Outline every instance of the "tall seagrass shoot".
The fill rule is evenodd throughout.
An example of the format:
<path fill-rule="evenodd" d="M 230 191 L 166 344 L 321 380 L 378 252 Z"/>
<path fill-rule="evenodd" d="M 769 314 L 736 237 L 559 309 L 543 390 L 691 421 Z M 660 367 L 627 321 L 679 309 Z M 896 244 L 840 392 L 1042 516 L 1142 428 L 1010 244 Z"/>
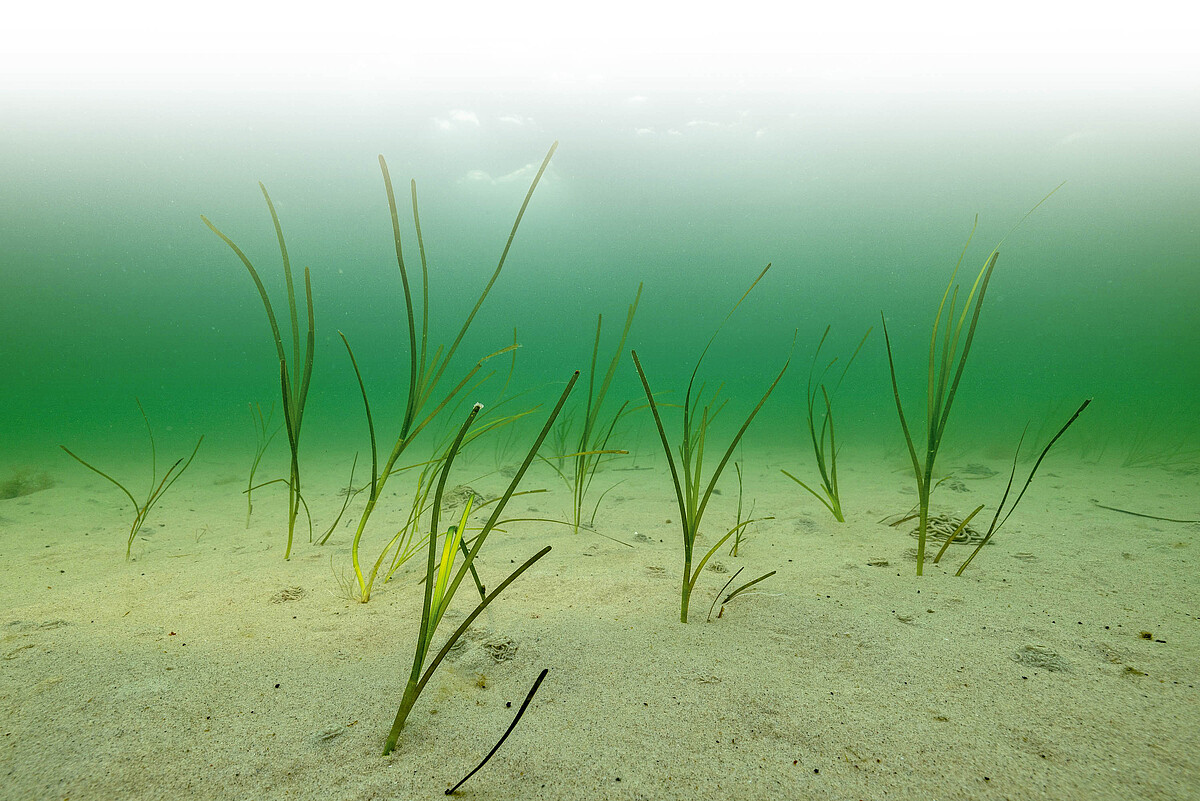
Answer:
<path fill-rule="evenodd" d="M 442 461 L 432 507 L 421 619 L 417 634 L 411 671 L 395 718 L 384 745 L 383 755 L 391 753 L 420 694 L 445 657 L 474 620 L 517 578 L 551 550 L 550 546 L 544 547 L 522 564 L 490 592 L 483 595 L 482 599 L 448 638 L 440 650 L 429 660 L 430 647 L 438 626 L 465 576 L 472 571 L 476 557 L 488 537 L 501 521 L 501 515 L 536 455 L 580 375 L 575 371 L 502 496 L 495 502 L 491 515 L 471 540 L 469 549 L 465 548 L 467 523 L 472 503 L 467 502 L 458 522 L 443 534 L 439 532 L 439 515 L 449 473 L 468 431 L 482 408 L 480 403 L 475 405 L 464 422 Z M 467 553 L 460 564 L 455 565 L 460 550 Z"/>
<path fill-rule="evenodd" d="M 301 489 L 299 452 L 304 411 L 312 374 L 315 343 L 315 324 L 310 272 L 307 266 L 304 270 L 306 317 L 303 351 L 296 293 L 290 260 L 278 214 L 265 186 L 260 181 L 259 185 L 271 216 L 281 257 L 287 293 L 290 357 L 276 313 L 260 275 L 244 251 L 202 214 L 201 219 L 233 252 L 246 268 L 261 298 L 275 346 L 283 406 L 284 428 L 287 434 L 290 453 L 289 477 L 286 481 L 288 488 L 288 531 L 284 559 L 290 559 L 296 521 L 300 507 L 304 504 Z M 309 518 L 310 540 L 313 527 Z"/>
<path fill-rule="evenodd" d="M 733 535 L 756 520 L 751 519 L 740 522 L 721 537 L 703 554 L 693 570 L 695 544 L 703 516 L 721 475 L 750 424 L 784 375 L 790 361 L 790 356 L 766 391 L 733 437 L 706 484 L 703 479 L 704 457 L 708 432 L 715 418 L 728 401 L 719 399 L 720 389 L 706 397 L 703 386 L 695 387 L 699 366 L 724 325 L 770 268 L 769 263 L 738 300 L 714 333 L 696 361 L 684 394 L 681 438 L 677 447 L 678 460 L 663 423 L 658 406 L 636 351 L 631 354 L 661 441 L 670 471 L 678 505 L 684 548 L 684 559 L 681 592 L 680 621 L 687 624 L 690 597 L 702 570 L 712 555 Z"/>
<path fill-rule="evenodd" d="M 397 461 L 422 431 L 449 406 L 471 382 L 487 360 L 512 350 L 516 345 L 509 345 L 477 361 L 457 383 L 443 393 L 438 387 L 442 377 L 503 268 L 528 205 L 557 147 L 556 141 L 550 148 L 533 178 L 493 272 L 449 347 L 438 346 L 431 351 L 429 326 L 429 269 L 417 202 L 416 183 L 410 180 L 412 215 L 420 263 L 419 299 L 415 298 L 408 265 L 403 252 L 398 209 L 391 179 L 384 156 L 379 157 L 392 225 L 395 253 L 404 295 L 409 357 L 408 387 L 404 410 L 394 445 L 381 466 L 376 434 L 363 378 L 347 337 L 340 332 L 352 364 L 364 402 L 371 448 L 371 478 L 368 495 L 351 546 L 352 559 L 360 601 L 369 601 L 371 586 L 361 564 L 360 547 L 363 534 L 389 477 L 393 474 Z"/>

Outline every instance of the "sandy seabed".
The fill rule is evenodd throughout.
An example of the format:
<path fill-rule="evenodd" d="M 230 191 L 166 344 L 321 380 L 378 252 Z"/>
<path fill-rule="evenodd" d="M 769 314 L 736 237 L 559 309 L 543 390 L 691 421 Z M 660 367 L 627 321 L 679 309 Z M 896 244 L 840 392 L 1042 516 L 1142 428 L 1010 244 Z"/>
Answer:
<path fill-rule="evenodd" d="M 248 529 L 234 461 L 198 463 L 155 508 L 129 562 L 123 560 L 128 513 L 118 492 L 98 477 L 64 467 L 56 487 L 0 503 L 0 797 L 7 799 L 418 799 L 439 797 L 478 762 L 503 732 L 541 669 L 550 671 L 521 723 L 490 763 L 457 793 L 483 799 L 1180 799 L 1200 797 L 1200 583 L 1196 561 L 1199 527 L 1100 510 L 1095 502 L 1167 517 L 1199 518 L 1200 476 L 1084 463 L 1063 456 L 1043 468 L 1015 516 L 961 577 L 953 577 L 965 547 L 917 578 L 909 529 L 878 522 L 912 505 L 912 480 L 899 461 L 843 461 L 841 480 L 848 522 L 840 524 L 778 471 L 805 467 L 764 456 L 746 474 L 746 504 L 757 518 L 736 559 L 723 550 L 698 581 L 688 626 L 678 622 L 682 553 L 675 500 L 663 467 L 601 474 L 625 480 L 606 497 L 594 531 L 518 522 L 488 539 L 476 566 L 493 583 L 546 543 L 554 549 L 483 613 L 422 694 L 392 757 L 380 754 L 410 667 L 421 602 L 423 555 L 405 565 L 363 605 L 346 596 L 355 505 L 326 546 L 309 545 L 306 529 L 285 563 L 282 497 L 263 489 Z M 937 506 L 960 515 L 1000 497 L 1008 468 L 997 461 L 999 474 L 938 489 Z M 513 499 L 510 516 L 564 516 L 568 498 L 543 466 L 522 484 L 555 491 Z M 362 555 L 371 562 L 402 519 L 404 481 L 393 478 L 369 529 Z M 704 547 L 733 523 L 737 499 L 731 472 L 708 512 Z M 344 475 L 309 471 L 310 505 L 326 526 Z M 777 574 L 706 618 L 719 588 L 742 566 L 739 582 L 774 569 Z M 473 588 L 465 583 L 441 629 L 444 637 L 470 609 Z M 498 494 L 504 479 L 495 474 L 469 482 L 485 495 Z"/>

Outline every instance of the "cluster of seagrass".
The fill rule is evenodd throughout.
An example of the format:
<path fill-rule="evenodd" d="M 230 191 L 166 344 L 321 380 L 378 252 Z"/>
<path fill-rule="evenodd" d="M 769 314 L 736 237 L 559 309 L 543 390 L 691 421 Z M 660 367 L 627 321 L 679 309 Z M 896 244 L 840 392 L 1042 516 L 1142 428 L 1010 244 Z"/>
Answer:
<path fill-rule="evenodd" d="M 305 268 L 302 306 L 279 217 L 265 186 L 261 185 L 280 251 L 287 294 L 286 314 L 279 314 L 258 271 L 242 249 L 206 217 L 201 218 L 245 266 L 261 298 L 275 347 L 283 421 L 273 431 L 272 414 L 252 405 L 257 444 L 245 491 L 249 524 L 253 492 L 273 483 L 286 485 L 288 499 L 285 559 L 291 556 L 297 519 L 304 510 L 312 543 L 325 544 L 356 496 L 367 493 L 350 546 L 354 577 L 346 588 L 356 600 L 367 603 L 378 580 L 387 583 L 412 556 L 425 551 L 424 594 L 411 671 L 383 753 L 392 752 L 417 698 L 450 650 L 480 613 L 551 549 L 545 546 L 487 592 L 474 563 L 490 534 L 515 520 L 502 515 L 534 461 L 548 465 L 571 493 L 570 520 L 559 521 L 576 530 L 593 527 L 599 506 L 612 487 L 599 491 L 593 485 L 601 466 L 627 451 L 617 447 L 619 423 L 635 410 L 647 409 L 660 441 L 674 489 L 684 547 L 679 620 L 687 623 L 690 599 L 704 566 L 732 537 L 735 553 L 748 526 L 762 518 L 742 517 L 740 490 L 736 523 L 701 553 L 695 551 L 704 514 L 745 433 L 787 372 L 790 355 L 723 448 L 708 442 L 714 420 L 730 400 L 698 381 L 704 359 L 718 335 L 772 266 L 763 267 L 702 349 L 671 413 L 682 420 L 672 439 L 667 406 L 655 392 L 636 350 L 629 352 L 646 400 L 607 404 L 643 291 L 638 287 L 610 357 L 601 358 L 603 319 L 598 316 L 586 378 L 586 396 L 573 405 L 568 401 L 582 373 L 575 369 L 501 495 L 487 499 L 450 481 L 452 466 L 464 448 L 487 433 L 507 438 L 506 450 L 521 429 L 513 424 L 537 410 L 508 410 L 515 396 L 505 396 L 515 363 L 517 340 L 477 360 L 454 379 L 446 374 L 472 323 L 502 271 L 527 208 L 557 148 L 557 141 L 545 156 L 530 185 L 493 272 L 449 345 L 431 342 L 430 275 L 414 182 L 409 183 L 419 274 L 406 259 L 396 197 L 385 160 L 380 158 L 405 306 L 408 361 L 407 394 L 391 448 L 382 454 L 366 385 L 348 338 L 339 332 L 361 393 L 371 453 L 370 481 L 356 488 L 353 468 L 338 517 L 323 535 L 315 535 L 302 489 L 300 449 L 303 418 L 312 375 L 316 326 L 310 270 Z M 936 461 L 998 256 L 992 249 L 964 297 L 956 280 L 968 247 L 964 247 L 938 306 L 930 337 L 923 430 L 912 424 L 903 404 L 886 320 L 883 330 L 895 403 L 916 483 L 917 503 L 908 519 L 917 519 L 916 574 L 923 573 L 927 538 L 939 518 L 929 516 Z M 809 483 L 783 470 L 841 522 L 845 521 L 839 487 L 833 401 L 836 391 L 870 335 L 869 329 L 830 385 L 825 380 L 839 360 L 821 361 L 828 326 L 814 353 L 808 374 L 804 411 L 819 480 Z M 404 472 L 413 478 L 406 521 L 373 560 L 363 554 L 365 533 L 389 479 Z M 71 456 L 121 489 L 135 508 L 127 541 L 127 559 L 150 509 L 192 463 L 200 444 L 158 478 L 154 437 L 150 431 L 152 481 L 148 497 L 141 503 L 124 485 L 64 447 Z M 1088 404 L 1086 400 L 1043 448 L 1019 493 L 1010 503 L 1018 457 L 987 533 L 969 538 L 977 546 L 958 570 L 959 575 L 1010 516 L 1048 452 Z M 486 378 L 485 364 L 505 354 L 512 359 L 500 401 L 487 411 L 477 402 L 459 419 L 459 410 Z M 468 573 L 480 596 L 476 605 L 434 653 L 436 630 Z M 255 484 L 260 461 L 278 429 L 285 431 L 290 454 L 288 476 Z M 969 523 L 983 508 L 982 504 L 951 529 L 934 535 L 945 543 L 932 561 L 937 562 L 952 543 L 965 541 Z M 400 460 L 422 433 L 435 440 L 430 457 L 403 467 Z M 768 577 L 771 572 L 745 583 L 726 595 L 726 601 Z M 705 451 L 721 454 L 705 473 Z M 454 512 L 453 522 L 444 526 L 442 517 Z"/>

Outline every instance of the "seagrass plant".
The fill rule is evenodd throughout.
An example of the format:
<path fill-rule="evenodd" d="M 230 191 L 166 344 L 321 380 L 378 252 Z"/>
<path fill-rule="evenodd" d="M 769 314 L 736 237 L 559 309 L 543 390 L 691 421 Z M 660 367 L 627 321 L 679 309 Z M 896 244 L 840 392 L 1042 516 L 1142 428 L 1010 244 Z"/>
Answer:
<path fill-rule="evenodd" d="M 151 459 L 151 480 L 146 500 L 140 503 L 126 486 L 108 474 L 81 458 L 65 446 L 59 445 L 72 458 L 118 487 L 130 501 L 134 509 L 134 516 L 127 538 L 126 561 L 130 560 L 132 545 L 140 532 L 151 509 L 191 464 L 204 438 L 200 437 L 189 457 L 177 459 L 159 480 L 157 470 L 157 458 L 155 441 L 148 417 L 139 401 L 135 400 L 145 423 L 150 443 Z"/>
<path fill-rule="evenodd" d="M 572 493 L 572 523 L 577 533 L 581 525 L 592 525 L 603 498 L 616 484 L 603 491 L 594 504 L 589 519 L 584 520 L 584 504 L 603 459 L 628 452 L 608 446 L 617 425 L 630 408 L 628 402 L 622 403 L 611 416 L 602 417 L 603 405 L 615 376 L 640 299 L 643 285 L 639 283 L 635 297 L 629 307 L 617 344 L 604 375 L 599 378 L 597 373 L 603 316 L 598 314 L 588 377 L 588 392 L 584 402 L 582 425 L 575 437 L 570 424 L 575 417 L 563 416 L 569 426 L 564 428 L 561 421 L 553 433 L 557 449 L 555 461 L 545 460 L 560 477 Z M 572 445 L 573 452 L 567 452 Z"/>
<path fill-rule="evenodd" d="M 922 576 L 928 527 L 930 498 L 934 484 L 933 471 L 951 408 L 969 353 L 985 293 L 999 253 L 994 250 L 985 263 L 963 305 L 956 323 L 954 318 L 957 307 L 959 287 L 953 282 L 966 251 L 965 247 L 938 308 L 931 335 L 927 382 L 926 419 L 923 448 L 919 456 L 902 407 L 891 344 L 884 318 L 883 325 L 894 397 L 917 483 L 919 515 L 916 574 Z M 964 324 L 969 313 L 972 317 L 960 350 Z"/>
<path fill-rule="evenodd" d="M 919 452 L 904 411 L 897 379 L 892 347 L 885 320 L 881 314 L 894 398 L 917 484 L 919 517 L 916 574 L 922 576 L 928 529 L 930 498 L 936 483 L 933 477 L 936 460 L 974 337 L 983 303 L 999 254 L 999 245 L 989 254 L 960 306 L 960 287 L 955 281 L 974 235 L 978 217 L 960 254 L 938 307 L 930 338 L 926 384 L 926 419 Z M 1059 188 L 1061 183 L 1020 219 L 1013 229 L 1022 222 Z"/>
<path fill-rule="evenodd" d="M 720 390 L 706 398 L 702 385 L 697 391 L 695 384 L 701 363 L 724 325 L 770 268 L 769 263 L 734 305 L 708 342 L 694 366 L 684 395 L 681 438 L 677 447 L 673 447 L 668 437 L 655 399 L 636 351 L 631 353 L 635 368 L 641 382 L 668 462 L 677 500 L 683 539 L 684 559 L 681 593 L 680 621 L 687 624 L 690 596 L 707 561 L 730 537 L 757 520 L 751 519 L 740 522 L 721 537 L 701 556 L 693 569 L 695 544 L 704 514 L 721 475 L 750 424 L 782 378 L 790 361 L 790 356 L 766 391 L 733 437 L 706 483 L 703 478 L 704 462 L 708 431 L 714 419 L 727 402 L 719 399 Z"/>
<path fill-rule="evenodd" d="M 734 462 L 734 466 L 738 485 L 738 499 L 736 511 L 736 515 L 735 532 L 733 542 L 729 552 L 730 557 L 739 557 L 739 549 L 745 536 L 745 530 L 742 525 L 744 492 L 742 471 L 740 462 Z M 754 514 L 752 508 L 750 514 Z"/>
<path fill-rule="evenodd" d="M 304 504 L 301 492 L 299 451 L 304 411 L 312 373 L 315 344 L 315 326 L 310 271 L 306 266 L 304 270 L 304 285 L 307 323 L 303 337 L 305 344 L 301 350 L 301 332 L 296 290 L 290 260 L 278 214 L 265 186 L 260 181 L 259 185 L 271 216 L 281 256 L 286 287 L 290 332 L 291 360 L 277 316 L 265 286 L 252 262 L 238 245 L 202 214 L 201 219 L 233 252 L 246 268 L 254 283 L 262 301 L 276 349 L 283 407 L 284 428 L 287 434 L 290 453 L 289 477 L 286 481 L 289 493 L 288 514 L 288 532 L 284 558 L 290 559 L 296 521 L 300 507 Z"/>
<path fill-rule="evenodd" d="M 435 490 L 430 522 L 422 613 L 415 646 L 413 663 L 400 705 L 384 746 L 383 755 L 393 752 L 408 717 L 420 694 L 445 657 L 474 620 L 516 579 L 551 550 L 550 546 L 544 547 L 518 567 L 507 578 L 485 595 L 481 589 L 482 599 L 448 638 L 432 659 L 428 659 L 437 628 L 465 576 L 472 571 L 475 559 L 487 538 L 500 522 L 503 511 L 535 457 L 580 375 L 575 371 L 506 490 L 493 506 L 492 513 L 471 541 L 469 549 L 464 547 L 467 522 L 473 504 L 468 500 L 457 524 L 439 536 L 439 514 L 449 472 L 467 434 L 482 408 L 481 404 L 475 404 L 443 459 Z M 460 551 L 466 551 L 461 563 L 455 564 Z"/>
<path fill-rule="evenodd" d="M 429 329 L 429 270 L 419 215 L 415 181 L 410 181 L 412 215 L 420 263 L 419 299 L 413 287 L 403 249 L 397 204 L 386 161 L 379 156 L 393 231 L 395 252 L 405 300 L 409 370 L 407 396 L 395 443 L 381 466 L 375 430 L 363 378 L 347 337 L 339 332 L 349 355 L 364 401 L 371 447 L 371 478 L 368 495 L 351 546 L 352 559 L 361 602 L 367 602 L 370 596 L 370 585 L 361 565 L 360 546 L 363 534 L 389 477 L 393 474 L 397 461 L 418 435 L 449 406 L 471 382 L 487 360 L 513 350 L 517 345 L 508 346 L 478 360 L 457 383 L 443 394 L 438 388 L 443 375 L 504 266 L 524 214 L 558 144 L 554 142 L 548 151 L 532 181 L 514 222 L 495 269 L 449 347 L 438 346 L 431 351 Z"/>
<path fill-rule="evenodd" d="M 813 380 L 821 349 L 829 333 L 831 326 L 827 326 L 815 353 L 810 368 L 806 390 L 807 427 L 821 480 L 821 494 L 786 470 L 780 471 L 811 494 L 826 507 L 838 522 L 845 522 L 841 504 L 837 472 L 837 445 L 831 400 L 870 333 L 869 328 L 845 366 L 832 390 L 828 391 L 824 382 L 825 376 L 838 360 L 836 356 L 825 366 L 817 380 L 823 403 L 823 412 L 818 412 L 816 391 Z"/>
<path fill-rule="evenodd" d="M 253 508 L 252 501 L 252 494 L 255 488 L 254 478 L 266 450 L 278 432 L 278 428 L 271 429 L 274 406 L 265 416 L 259 403 L 251 403 L 250 409 L 256 437 L 256 444 L 254 456 L 251 463 L 245 492 L 247 500 L 246 528 L 249 528 Z"/>

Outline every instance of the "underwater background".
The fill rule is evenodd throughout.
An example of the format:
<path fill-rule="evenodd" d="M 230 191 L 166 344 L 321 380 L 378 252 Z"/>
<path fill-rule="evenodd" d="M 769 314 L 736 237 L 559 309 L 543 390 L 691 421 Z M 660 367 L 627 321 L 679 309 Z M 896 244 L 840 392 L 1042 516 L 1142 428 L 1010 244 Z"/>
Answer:
<path fill-rule="evenodd" d="M 440 798 L 528 707 L 520 726 L 466 792 L 497 799 L 1039 798 L 1192 799 L 1200 782 L 1196 552 L 1200 460 L 1200 59 L 1181 4 L 1107 9 L 1075 2 L 782 4 L 760 0 L 706 7 L 627 0 L 594 5 L 545 2 L 299 6 L 220 0 L 196 6 L 120 0 L 101 4 L 9 4 L 0 26 L 0 605 L 6 612 L 0 640 L 0 797 L 74 799 L 226 797 Z M 407 190 L 415 179 L 430 279 L 429 358 L 454 338 L 490 279 L 535 174 L 539 177 L 504 267 L 439 384 L 446 393 L 491 353 L 475 380 L 387 469 L 413 469 L 384 487 L 371 451 L 352 344 L 386 464 L 406 405 L 411 351 L 380 156 L 388 165 L 413 289 L 421 264 Z M 960 304 L 996 246 L 999 251 L 933 474 L 917 478 L 898 419 L 883 318 L 909 425 L 922 434 L 931 328 L 959 257 Z M 273 218 L 258 182 L 270 191 L 299 285 L 311 270 L 316 354 L 295 474 L 290 472 L 276 348 L 254 280 L 208 219 L 257 265 L 289 346 L 287 295 Z M 680 442 L 680 405 L 700 354 L 696 388 L 729 400 L 703 435 L 707 459 L 687 499 L 660 445 Z M 598 315 L 600 372 L 619 354 L 601 422 L 627 404 L 594 474 L 575 459 Z M 795 482 L 818 483 L 808 415 L 809 381 L 828 368 L 840 468 L 826 507 Z M 486 407 L 452 469 L 439 459 L 476 400 Z M 412 643 L 430 685 L 418 699 L 401 687 Z M 629 352 L 635 350 L 667 429 L 661 439 Z M 574 369 L 586 371 L 555 423 L 541 429 Z M 408 721 L 392 754 L 381 756 L 399 702 Z M 454 537 L 480 531 L 449 580 Z M 789 364 L 743 440 L 739 426 Z M 303 477 L 303 505 L 276 484 Z M 641 298 L 626 341 L 621 329 L 634 297 Z M 429 634 L 450 638 L 430 663 Z"/>
<path fill-rule="evenodd" d="M 316 356 L 301 456 L 345 462 L 368 449 L 361 397 L 338 331 L 352 342 L 371 396 L 382 446 L 391 444 L 407 381 L 405 312 L 377 155 L 386 156 L 396 189 L 410 270 L 419 263 L 407 205 L 406 179 L 416 179 L 430 269 L 432 342 L 450 342 L 493 270 L 533 173 L 554 140 L 560 145 L 527 211 L 508 261 L 447 375 L 453 382 L 480 357 L 519 341 L 510 387 L 538 404 L 554 397 L 573 369 L 586 369 L 598 314 L 604 314 L 604 361 L 640 282 L 644 293 L 627 345 L 638 350 L 654 390 L 679 394 L 709 337 L 764 265 L 774 265 L 717 337 L 699 375 L 732 400 L 725 425 L 740 423 L 790 354 L 791 369 L 753 427 L 744 447 L 794 444 L 798 463 L 812 459 L 802 436 L 805 379 L 822 331 L 833 326 L 821 357 L 847 359 L 869 328 L 873 330 L 835 398 L 839 438 L 848 447 L 903 454 L 879 319 L 886 314 L 909 416 L 920 416 L 931 322 L 977 214 L 979 223 L 959 277 L 969 285 L 994 245 L 1005 237 L 953 417 L 947 445 L 985 443 L 1009 455 L 1026 422 L 1042 442 L 1086 396 L 1096 400 L 1069 439 L 1087 457 L 1123 459 L 1139 447 L 1200 448 L 1200 223 L 1200 107 L 1175 93 L 1113 89 L 1011 93 L 958 91 L 837 93 L 587 87 L 576 91 L 242 92 L 5 92 L 0 99 L 0 377 L 0 469 L 76 470 L 57 444 L 105 464 L 144 463 L 145 429 L 134 400 L 140 399 L 155 429 L 161 459 L 182 455 L 205 433 L 199 463 L 221 454 L 248 460 L 255 442 L 249 403 L 279 412 L 274 348 L 259 298 L 244 267 L 199 218 L 205 214 L 247 252 L 279 307 L 285 302 L 278 249 L 258 180 L 272 193 L 296 270 L 311 269 L 317 327 Z M 610 403 L 637 398 L 640 388 L 626 353 Z M 637 450 L 658 449 L 644 409 L 630 418 Z M 498 395 L 511 362 L 494 359 L 496 375 L 469 399 L 487 402 Z M 278 472 L 287 448 L 280 437 L 271 451 Z M 1060 184 L 1065 184 L 1015 230 L 1023 215 Z"/>

